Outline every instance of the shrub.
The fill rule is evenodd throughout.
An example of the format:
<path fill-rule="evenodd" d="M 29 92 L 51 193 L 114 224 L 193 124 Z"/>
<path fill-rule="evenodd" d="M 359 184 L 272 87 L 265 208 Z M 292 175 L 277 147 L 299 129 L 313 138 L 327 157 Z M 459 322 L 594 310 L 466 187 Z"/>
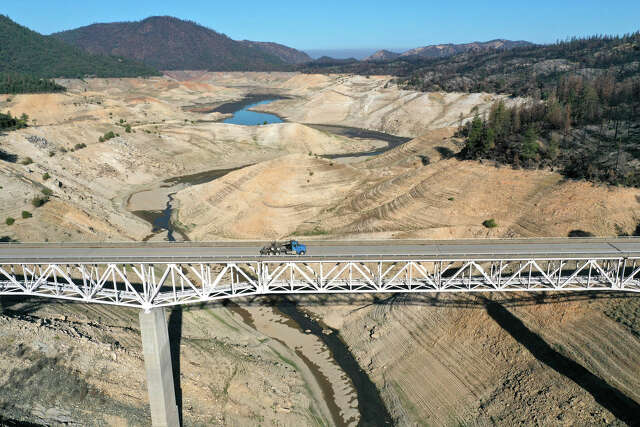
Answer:
<path fill-rule="evenodd" d="M 77 143 L 79 144 L 75 144 L 74 148 L 75 150 L 79 150 L 85 148 L 86 148 L 86 144 L 84 143 Z"/>
<path fill-rule="evenodd" d="M 6 224 L 6 225 L 10 226 L 14 224 L 15 220 L 15 219 L 11 217 L 7 217 L 5 222 Z"/>
<path fill-rule="evenodd" d="M 50 189 L 45 187 L 40 191 L 46 196 L 51 196 L 53 193 L 54 192 Z"/>
<path fill-rule="evenodd" d="M 48 157 L 52 157 L 55 156 L 55 151 L 51 150 L 53 151 L 49 151 L 48 155 L 50 156 Z"/>
<path fill-rule="evenodd" d="M 578 229 L 574 230 L 572 230 L 568 233 L 568 237 L 594 237 L 594 235 L 593 233 Z"/>
<path fill-rule="evenodd" d="M 29 157 L 27 157 L 23 159 L 21 163 L 24 165 L 28 165 L 33 163 L 33 160 Z"/>
<path fill-rule="evenodd" d="M 494 228 L 498 226 L 494 219 L 490 219 L 483 221 L 482 225 L 486 227 L 487 228 Z"/>
<path fill-rule="evenodd" d="M 27 219 L 27 218 L 31 218 L 32 216 L 32 214 L 28 211 L 22 211 L 21 216 L 22 214 L 22 218 Z"/>
<path fill-rule="evenodd" d="M 45 172 L 42 177 L 43 180 L 47 180 L 50 179 L 50 176 L 48 172 Z"/>
<path fill-rule="evenodd" d="M 47 202 L 48 202 L 48 198 L 46 197 L 39 197 L 37 196 L 32 199 L 32 205 L 37 208 L 37 207 L 41 207 L 43 205 Z"/>
<path fill-rule="evenodd" d="M 66 153 L 68 150 L 64 147 L 60 147 L 59 150 L 62 153 Z"/>
<path fill-rule="evenodd" d="M 131 127 L 128 123 L 125 128 L 125 132 L 127 133 L 131 133 Z"/>

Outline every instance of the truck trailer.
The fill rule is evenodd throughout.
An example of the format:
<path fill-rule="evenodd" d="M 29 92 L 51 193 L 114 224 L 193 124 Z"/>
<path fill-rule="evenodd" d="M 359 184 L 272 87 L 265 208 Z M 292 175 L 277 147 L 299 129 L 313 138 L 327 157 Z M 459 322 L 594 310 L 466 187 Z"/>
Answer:
<path fill-rule="evenodd" d="M 295 240 L 291 240 L 287 242 L 272 242 L 271 244 L 264 247 L 260 250 L 260 255 L 305 255 L 307 250 L 306 246 L 302 244 Z"/>

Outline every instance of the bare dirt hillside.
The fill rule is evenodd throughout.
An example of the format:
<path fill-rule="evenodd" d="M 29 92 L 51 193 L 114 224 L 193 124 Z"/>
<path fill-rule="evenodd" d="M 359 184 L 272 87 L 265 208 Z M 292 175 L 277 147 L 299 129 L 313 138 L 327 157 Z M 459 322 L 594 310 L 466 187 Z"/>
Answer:
<path fill-rule="evenodd" d="M 481 297 L 462 295 L 383 296 L 377 301 L 364 296 L 357 303 L 330 296 L 326 305 L 309 303 L 307 309 L 337 329 L 380 389 L 398 425 L 624 425 L 619 419 L 632 419 L 640 401 L 637 352 L 640 348 L 638 329 L 628 328 L 614 312 L 638 312 L 640 305 L 637 297 L 620 295 L 559 294 L 543 295 L 506 294 Z M 620 407 L 612 402 L 612 396 L 627 404 Z"/>
<path fill-rule="evenodd" d="M 428 93 L 400 90 L 389 76 L 321 75 L 285 73 L 220 73 L 172 72 L 171 76 L 182 82 L 194 82 L 224 86 L 246 91 L 248 86 L 253 92 L 285 95 L 289 98 L 253 108 L 257 110 L 274 113 L 293 122 L 350 126 L 385 132 L 390 134 L 409 137 L 417 137 L 428 131 L 449 126 L 457 126 L 461 118 L 466 119 L 485 112 L 496 99 L 504 99 L 508 105 L 522 101 L 518 99 L 510 99 L 492 94 L 443 93 Z"/>
<path fill-rule="evenodd" d="M 38 300 L 22 302 L 1 300 L 0 329 L 0 353 L 4 362 L 0 368 L 0 425 L 5 419 L 46 425 L 149 425 L 150 418 L 137 311 L 111 307 L 48 303 Z M 241 317 L 220 306 L 209 306 L 186 311 L 169 312 L 169 326 L 172 339 L 172 357 L 180 387 L 178 397 L 185 425 L 325 425 L 330 417 L 321 393 L 297 366 L 302 363 L 297 355 L 279 342 L 261 334 L 245 324 Z"/>
<path fill-rule="evenodd" d="M 289 73 L 217 73 L 177 71 L 161 78 L 64 80 L 66 94 L 0 96 L 0 112 L 27 113 L 33 119 L 29 128 L 0 134 L 0 238 L 24 241 L 141 240 L 149 237 L 153 226 L 127 209 L 162 209 L 167 202 L 166 179 L 250 164 L 213 181 L 184 188 L 176 193 L 173 221 L 193 241 L 226 238 L 274 239 L 295 236 L 311 245 L 318 238 L 423 238 L 563 236 L 576 228 L 602 236 L 634 232 L 640 218 L 639 190 L 568 181 L 552 170 L 515 170 L 486 162 L 460 161 L 453 157 L 461 143 L 451 136 L 461 113 L 464 120 L 487 109 L 495 95 L 424 94 L 398 90 L 387 77 L 304 75 Z M 237 300 L 239 306 L 215 304 L 172 312 L 169 319 L 184 425 L 338 425 L 359 423 L 357 389 L 320 338 L 336 333 L 378 390 L 384 405 L 397 425 L 621 425 L 640 403 L 638 375 L 640 368 L 640 298 L 601 293 L 597 294 L 500 295 L 489 298 L 450 295 L 298 298 L 298 308 L 322 326 L 315 336 L 262 301 Z M 0 306 L 0 380 L 0 423 L 149 425 L 149 416 L 136 312 L 104 307 L 1 298 Z M 291 120 L 283 124 L 247 127 L 219 123 L 226 115 L 209 111 L 252 94 L 274 94 L 288 98 L 262 107 Z M 352 156 L 381 146 L 381 141 L 341 136 L 304 125 L 307 123 L 353 126 L 413 137 L 409 142 L 375 156 Z M 488 230 L 481 223 L 491 217 L 499 226 Z M 626 403 L 623 409 L 611 404 L 611 395 Z M 49 198 L 42 206 L 34 207 L 34 198 Z M 322 155 L 343 154 L 330 160 Z"/>
<path fill-rule="evenodd" d="M 168 78 L 147 79 L 91 79 L 84 82 L 74 80 L 61 82 L 70 88 L 68 93 L 8 96 L 0 97 L 0 111 L 10 111 L 14 114 L 28 113 L 32 124 L 28 128 L 0 135 L 0 147 L 11 161 L 0 161 L 0 234 L 22 241 L 63 240 L 141 240 L 150 233 L 150 225 L 125 210 L 126 199 L 132 193 L 168 178 L 211 170 L 242 166 L 292 153 L 337 154 L 372 150 L 380 146 L 380 141 L 348 138 L 324 132 L 296 123 L 287 123 L 250 127 L 223 124 L 215 121 L 221 117 L 220 113 L 205 114 L 187 111 L 182 107 L 232 99 L 242 93 L 230 88 L 195 82 L 177 83 Z M 48 203 L 36 208 L 31 202 L 51 190 Z M 17 219 L 15 226 L 5 225 L 5 218 Z M 22 210 L 31 213 L 34 217 L 22 219 Z M 114 138 L 104 140 L 109 131 Z"/>
<path fill-rule="evenodd" d="M 309 155 L 294 155 L 283 157 L 234 172 L 218 180 L 183 190 L 175 196 L 179 204 L 177 218 L 192 239 L 239 238 L 249 239 L 282 238 L 293 235 L 341 238 L 383 237 L 388 238 L 434 238 L 567 236 L 569 231 L 579 229 L 603 236 L 614 235 L 622 231 L 633 232 L 640 217 L 640 204 L 637 190 L 603 186 L 582 182 L 566 181 L 556 172 L 519 170 L 451 158 L 456 146 L 447 129 L 430 133 L 383 154 L 353 163 L 343 164 Z M 499 226 L 489 230 L 481 224 L 488 219 L 494 219 Z"/>

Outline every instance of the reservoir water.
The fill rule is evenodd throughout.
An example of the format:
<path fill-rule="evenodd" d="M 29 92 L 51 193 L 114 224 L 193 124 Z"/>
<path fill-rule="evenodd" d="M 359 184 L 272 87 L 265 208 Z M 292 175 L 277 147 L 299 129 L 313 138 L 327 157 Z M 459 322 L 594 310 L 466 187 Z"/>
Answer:
<path fill-rule="evenodd" d="M 276 123 L 283 123 L 282 119 L 275 115 L 266 113 L 251 111 L 250 108 L 260 105 L 267 104 L 276 100 L 274 98 L 257 102 L 253 102 L 234 112 L 234 116 L 224 120 L 223 123 L 240 125 L 251 126 Z"/>

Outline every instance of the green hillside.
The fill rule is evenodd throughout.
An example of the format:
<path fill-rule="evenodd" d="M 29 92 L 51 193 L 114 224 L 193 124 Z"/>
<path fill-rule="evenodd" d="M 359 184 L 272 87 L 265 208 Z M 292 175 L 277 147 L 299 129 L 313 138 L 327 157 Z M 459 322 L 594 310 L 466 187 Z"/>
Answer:
<path fill-rule="evenodd" d="M 280 45 L 265 45 L 261 43 L 238 42 L 222 34 L 193 22 L 167 16 L 155 16 L 136 22 L 123 22 L 96 24 L 54 34 L 52 36 L 93 54 L 117 55 L 144 63 L 161 70 L 185 70 L 246 71 L 251 70 L 255 71 L 286 70 L 289 64 L 280 57 L 284 53 L 286 57 L 296 51 Z"/>
<path fill-rule="evenodd" d="M 66 88 L 56 83 L 52 80 L 33 76 L 28 74 L 18 73 L 0 73 L 0 94 L 36 93 L 43 93 L 64 92 Z"/>
<path fill-rule="evenodd" d="M 110 56 L 92 55 L 52 37 L 44 36 L 14 22 L 6 16 L 0 15 L 0 73 L 21 73 L 41 78 L 65 77 L 70 78 L 76 78 L 88 76 L 105 77 L 127 77 L 159 75 L 156 70 L 130 60 Z"/>

